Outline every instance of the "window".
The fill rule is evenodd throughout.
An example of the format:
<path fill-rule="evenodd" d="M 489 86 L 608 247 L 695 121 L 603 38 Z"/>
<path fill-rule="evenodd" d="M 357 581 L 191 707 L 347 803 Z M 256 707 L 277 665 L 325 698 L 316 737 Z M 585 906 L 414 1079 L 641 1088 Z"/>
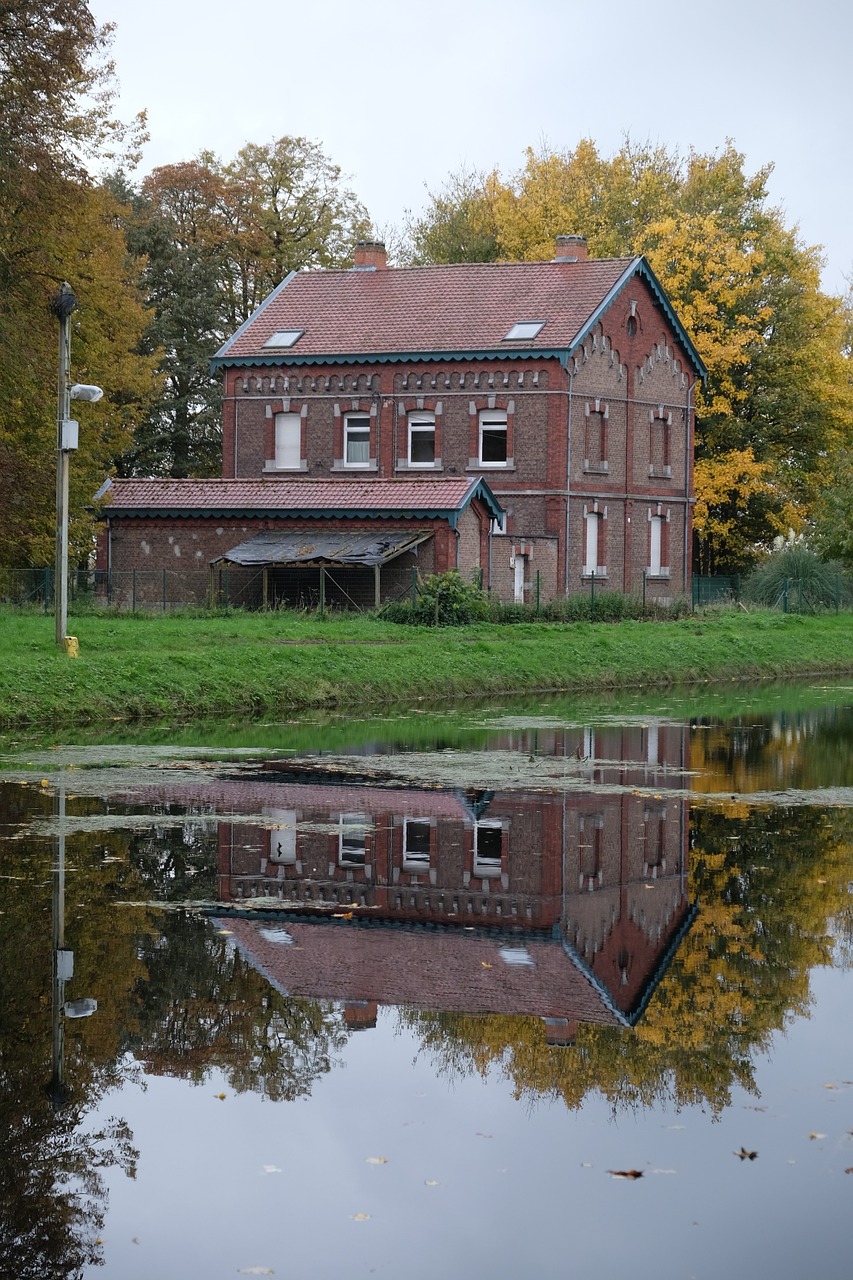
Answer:
<path fill-rule="evenodd" d="M 299 414 L 291 413 L 276 413 L 275 418 L 275 469 L 300 469 L 301 459 L 301 418 Z"/>
<path fill-rule="evenodd" d="M 591 891 L 601 886 L 603 879 L 604 819 L 602 814 L 589 814 L 580 816 L 579 827 L 579 889 Z"/>
<path fill-rule="evenodd" d="M 409 871 L 425 870 L 429 868 L 430 858 L 430 841 L 431 825 L 428 819 L 405 818 L 403 828 L 403 869 Z"/>
<path fill-rule="evenodd" d="M 529 340 L 535 338 L 543 327 L 545 323 L 544 321 L 525 321 L 521 322 L 517 322 L 504 337 L 503 341 L 508 341 Z"/>
<path fill-rule="evenodd" d="M 366 860 L 367 835 L 370 825 L 369 816 L 363 813 L 340 814 L 339 827 L 339 865 L 345 867 L 364 867 Z"/>
<path fill-rule="evenodd" d="M 436 458 L 436 443 L 435 420 L 434 415 L 430 413 L 410 414 L 408 420 L 408 465 L 412 467 L 434 467 Z"/>
<path fill-rule="evenodd" d="M 481 412 L 479 423 L 479 466 L 506 466 L 508 461 L 507 434 L 507 415 L 505 411 L 488 410 Z"/>
<path fill-rule="evenodd" d="M 595 508 L 585 511 L 585 540 L 584 561 L 582 572 L 583 576 L 606 576 L 606 565 L 601 563 L 604 559 L 604 535 L 603 522 L 604 514 Z"/>
<path fill-rule="evenodd" d="M 647 574 L 651 577 L 669 577 L 669 569 L 665 562 L 667 558 L 667 541 L 666 516 L 659 512 L 649 516 L 649 560 Z"/>
<path fill-rule="evenodd" d="M 608 471 L 607 450 L 607 429 L 608 407 L 599 400 L 585 406 L 584 471 L 604 472 Z"/>
<path fill-rule="evenodd" d="M 500 875 L 503 843 L 502 825 L 498 822 L 478 822 L 474 829 L 474 846 L 473 869 L 475 875 L 482 878 Z"/>
<path fill-rule="evenodd" d="M 367 468 L 370 464 L 370 417 L 366 414 L 350 414 L 345 417 L 344 428 L 344 466 L 356 468 L 362 467 Z"/>
<path fill-rule="evenodd" d="M 275 822 L 269 833 L 270 841 L 269 857 L 272 862 L 281 865 L 292 865 L 297 863 L 297 814 L 295 810 L 265 808 L 263 812 L 265 817 Z"/>
<path fill-rule="evenodd" d="M 670 442 L 672 427 L 672 413 L 661 404 L 657 409 L 650 410 L 649 471 L 650 476 L 661 478 L 669 478 L 672 474 L 670 454 Z"/>
<path fill-rule="evenodd" d="M 297 330 L 292 330 L 276 331 L 265 341 L 264 346 L 270 348 L 285 348 L 292 347 L 301 337 L 305 331 L 301 329 Z"/>

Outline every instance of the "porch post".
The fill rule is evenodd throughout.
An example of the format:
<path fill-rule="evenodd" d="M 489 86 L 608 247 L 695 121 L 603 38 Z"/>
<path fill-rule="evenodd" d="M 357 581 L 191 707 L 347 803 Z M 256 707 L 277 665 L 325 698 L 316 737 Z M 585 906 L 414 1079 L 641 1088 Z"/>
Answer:
<path fill-rule="evenodd" d="M 381 597 L 381 565 L 377 562 L 374 566 L 374 606 L 377 611 L 380 607 Z"/>

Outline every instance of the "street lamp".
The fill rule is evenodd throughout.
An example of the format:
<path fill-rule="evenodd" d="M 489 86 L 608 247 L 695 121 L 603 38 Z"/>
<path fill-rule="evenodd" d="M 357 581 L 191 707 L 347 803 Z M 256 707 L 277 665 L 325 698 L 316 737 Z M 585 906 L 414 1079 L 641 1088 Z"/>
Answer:
<path fill-rule="evenodd" d="M 68 577 L 68 522 L 70 453 L 78 447 L 78 422 L 70 417 L 70 400 L 75 399 L 92 402 L 100 400 L 104 393 L 101 388 L 87 384 L 69 384 L 70 354 L 70 318 L 77 305 L 77 298 L 65 281 L 53 302 L 53 310 L 59 322 L 59 362 L 58 385 L 56 507 L 55 593 L 55 639 L 57 646 L 69 653 L 76 652 L 76 641 L 72 646 L 67 635 Z"/>

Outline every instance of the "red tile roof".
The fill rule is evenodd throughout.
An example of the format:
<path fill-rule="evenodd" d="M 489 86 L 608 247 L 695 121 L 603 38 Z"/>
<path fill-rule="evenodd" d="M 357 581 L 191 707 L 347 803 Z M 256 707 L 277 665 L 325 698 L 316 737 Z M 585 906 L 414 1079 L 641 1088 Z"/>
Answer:
<path fill-rule="evenodd" d="M 316 356 L 495 350 L 568 348 L 613 288 L 639 259 L 616 258 L 527 263 L 485 263 L 371 270 L 342 270 L 300 273 L 285 281 L 219 352 L 216 358 L 239 363 L 243 358 L 283 356 L 301 361 Z M 513 325 L 524 320 L 545 322 L 537 337 L 509 343 L 503 340 Z M 274 350 L 263 345 L 274 332 L 291 329 L 305 331 L 292 347 Z"/>
<path fill-rule="evenodd" d="M 274 941 L 275 922 L 246 921 L 229 917 L 212 917 L 214 927 L 227 929 L 247 960 L 279 988 L 294 996 L 339 1000 L 373 1000 L 392 1005 L 413 1005 L 422 1009 L 482 1013 L 499 1012 L 547 1017 L 561 1016 L 604 1025 L 625 1025 L 605 994 L 576 964 L 558 941 L 524 940 L 532 964 L 515 966 L 504 963 L 500 948 L 514 945 L 512 935 L 500 940 L 460 931 L 425 932 L 382 928 L 341 927 L 327 923 L 310 924 L 288 920 L 279 922 L 294 945 Z"/>
<path fill-rule="evenodd" d="M 109 514 L 127 514 L 140 511 L 151 513 L 163 511 L 184 513 L 238 511 L 275 511 L 287 516 L 302 513 L 425 513 L 435 511 L 457 511 L 463 509 L 483 482 L 476 477 L 386 480 L 374 479 L 295 480 L 273 479 L 114 479 L 106 496 Z"/>

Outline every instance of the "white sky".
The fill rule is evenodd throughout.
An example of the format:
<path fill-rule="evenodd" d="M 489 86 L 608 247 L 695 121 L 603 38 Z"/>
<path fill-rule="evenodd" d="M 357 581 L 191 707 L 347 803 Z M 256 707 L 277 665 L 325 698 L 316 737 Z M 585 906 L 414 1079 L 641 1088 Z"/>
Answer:
<path fill-rule="evenodd" d="M 141 170 L 191 158 L 206 147 L 228 161 L 246 141 L 264 143 L 288 133 L 314 139 L 347 176 L 378 227 L 400 224 L 407 209 L 418 212 L 453 170 L 499 168 L 506 177 L 523 165 L 525 146 L 569 148 L 588 135 L 608 157 L 628 133 L 636 141 L 711 152 L 730 138 L 745 155 L 749 172 L 772 161 L 771 196 L 808 244 L 823 244 L 827 261 L 823 282 L 829 292 L 843 292 L 853 271 L 853 156 L 851 152 L 853 9 L 848 0 L 683 0 L 677 5 L 655 0 L 435 0 L 418 6 L 390 0 L 251 0 L 89 0 L 96 18 L 117 24 L 114 53 L 121 88 L 120 113 L 126 118 L 147 107 L 151 137 Z"/>

